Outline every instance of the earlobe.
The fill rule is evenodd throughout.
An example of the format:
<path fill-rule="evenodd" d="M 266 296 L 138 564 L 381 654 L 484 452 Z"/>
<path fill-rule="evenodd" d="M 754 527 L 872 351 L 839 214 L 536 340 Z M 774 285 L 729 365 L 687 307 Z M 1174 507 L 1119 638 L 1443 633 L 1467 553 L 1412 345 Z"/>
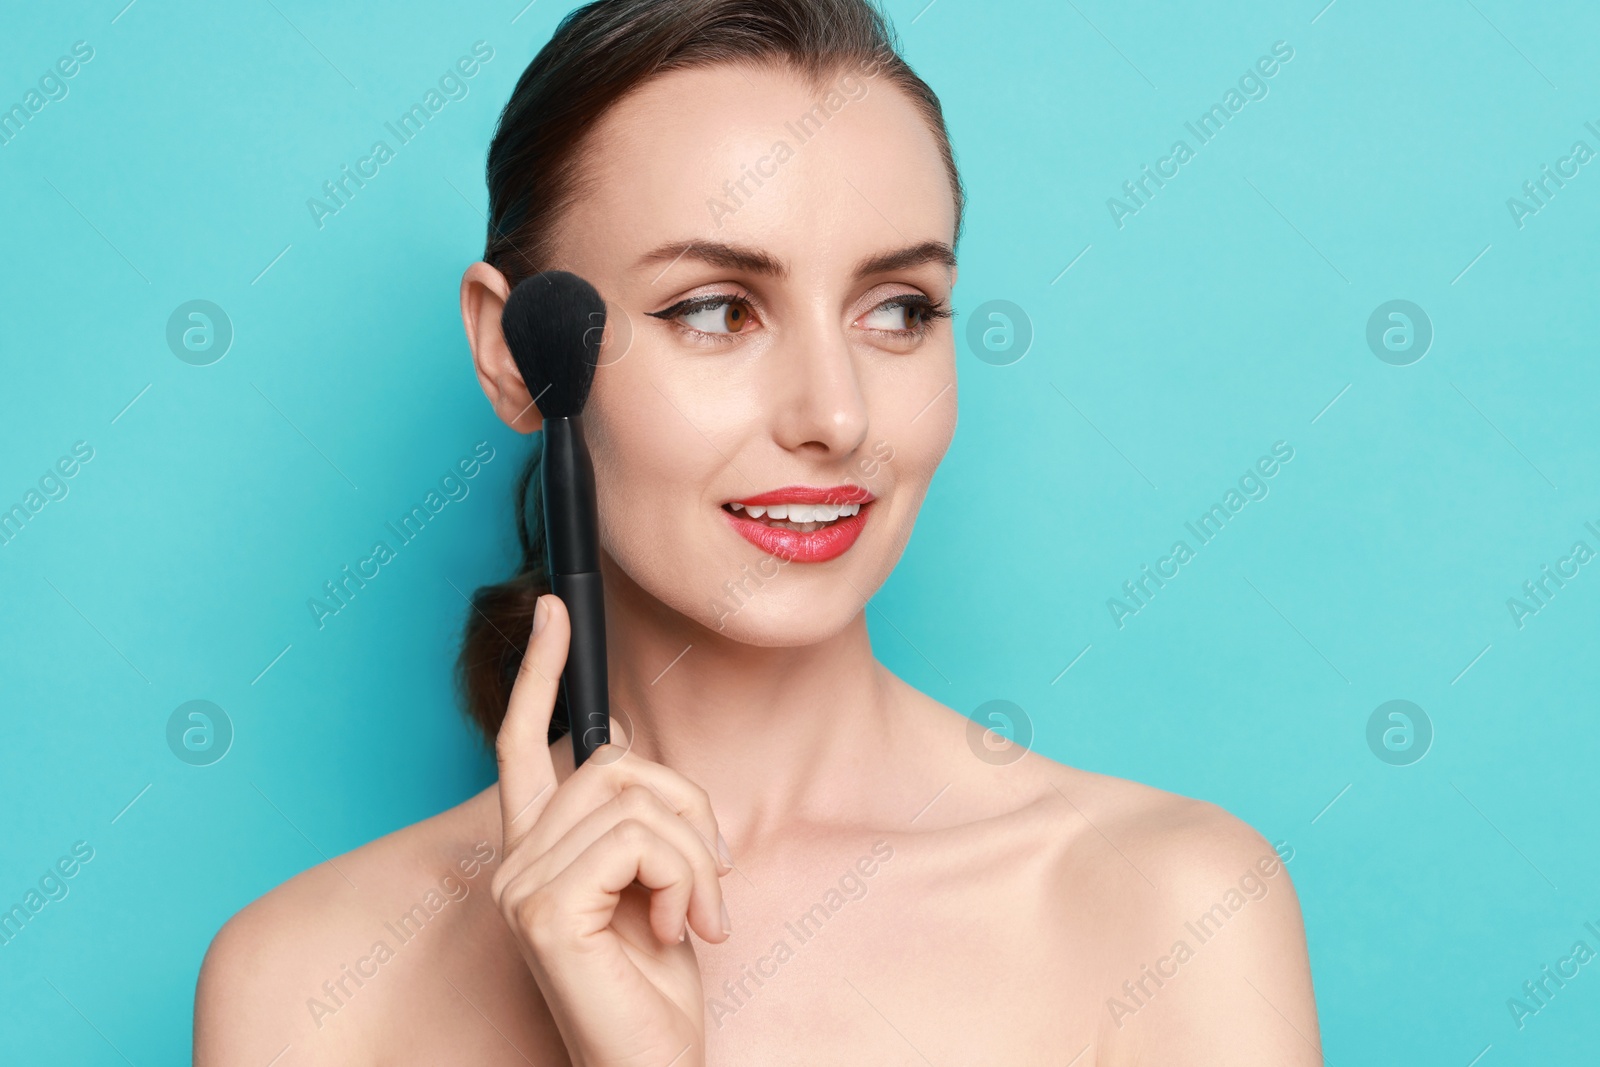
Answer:
<path fill-rule="evenodd" d="M 532 433 L 542 426 L 542 417 L 533 404 L 500 329 L 500 318 L 511 287 L 502 272 L 482 260 L 468 267 L 462 278 L 460 293 L 461 315 L 479 383 L 500 419 L 518 433 Z"/>

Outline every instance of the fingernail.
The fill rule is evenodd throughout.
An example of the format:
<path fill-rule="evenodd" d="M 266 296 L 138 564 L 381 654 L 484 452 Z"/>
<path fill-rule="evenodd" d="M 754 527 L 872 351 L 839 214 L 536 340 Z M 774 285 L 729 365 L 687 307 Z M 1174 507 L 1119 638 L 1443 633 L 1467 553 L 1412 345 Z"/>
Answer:
<path fill-rule="evenodd" d="M 687 932 L 687 919 L 683 928 L 680 932 L 678 940 L 681 943 L 685 941 Z"/>
<path fill-rule="evenodd" d="M 719 830 L 717 834 L 716 844 L 719 858 L 725 867 L 733 868 L 733 860 L 727 843 Z"/>
<path fill-rule="evenodd" d="M 731 925 L 731 921 L 725 901 L 721 905 L 721 921 L 724 934 L 731 934 L 732 930 Z"/>
<path fill-rule="evenodd" d="M 550 612 L 547 601 L 546 595 L 542 595 L 537 598 L 532 623 L 532 635 L 538 635 L 546 624 L 548 620 Z"/>

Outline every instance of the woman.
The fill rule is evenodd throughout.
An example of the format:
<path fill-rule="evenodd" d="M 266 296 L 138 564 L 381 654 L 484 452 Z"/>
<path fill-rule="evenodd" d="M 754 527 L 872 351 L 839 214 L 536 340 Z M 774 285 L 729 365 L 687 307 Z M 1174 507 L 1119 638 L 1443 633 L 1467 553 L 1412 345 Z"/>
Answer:
<path fill-rule="evenodd" d="M 478 596 L 461 659 L 471 713 L 496 741 L 500 782 L 455 808 L 297 876 L 230 920 L 208 952 L 197 991 L 196 1061 L 201 1064 L 503 1063 L 620 1065 L 903 1063 L 1311 1065 L 1321 1058 L 1299 908 L 1280 859 L 1256 833 L 1216 808 L 997 747 L 964 717 L 903 684 L 872 657 L 863 606 L 896 564 L 956 424 L 955 357 L 949 314 L 962 195 L 937 99 L 892 51 L 881 18 L 861 0 L 601 0 L 570 15 L 519 81 L 489 152 L 491 231 L 484 260 L 465 271 L 460 305 L 479 380 L 498 416 L 524 434 L 541 423 L 498 328 L 503 300 L 520 277 L 555 267 L 587 277 L 608 299 L 609 326 L 585 418 L 598 481 L 615 739 L 578 771 L 552 717 L 569 631 L 563 604 L 543 591 L 537 529 L 523 529 L 524 573 Z"/>

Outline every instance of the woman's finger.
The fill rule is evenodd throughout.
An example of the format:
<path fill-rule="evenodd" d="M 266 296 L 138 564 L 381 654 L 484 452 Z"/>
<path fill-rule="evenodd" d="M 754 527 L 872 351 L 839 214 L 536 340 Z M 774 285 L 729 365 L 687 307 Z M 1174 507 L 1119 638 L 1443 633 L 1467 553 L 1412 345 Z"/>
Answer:
<path fill-rule="evenodd" d="M 662 801 L 657 793 L 643 785 L 630 785 L 614 798 L 589 813 L 535 860 L 533 878 L 551 880 L 621 823 L 632 820 L 641 823 L 674 848 L 689 862 L 692 878 L 691 895 L 685 902 L 686 911 L 673 914 L 677 934 L 688 924 L 707 941 L 722 941 L 725 936 L 722 927 L 723 899 L 719 877 L 720 867 L 711 849 L 700 834 Z"/>
<path fill-rule="evenodd" d="M 542 864 L 535 864 L 508 883 L 501 907 L 532 944 L 575 946 L 611 927 L 623 891 L 636 880 L 651 891 L 649 919 L 652 932 L 664 945 L 679 942 L 694 882 L 692 865 L 678 850 L 641 821 L 627 818 L 611 827 L 581 853 L 573 863 L 550 876 Z"/>
<path fill-rule="evenodd" d="M 538 597 L 530 636 L 496 741 L 504 854 L 508 853 L 530 830 L 555 791 L 556 777 L 546 738 L 570 641 L 570 623 L 565 607 L 556 595 L 546 594 Z"/>
<path fill-rule="evenodd" d="M 594 810 L 623 794 L 630 787 L 643 786 L 656 794 L 665 808 L 682 818 L 693 829 L 724 871 L 732 868 L 732 858 L 722 836 L 707 792 L 678 772 L 627 751 L 619 752 L 609 745 L 597 748 L 588 761 L 568 778 L 545 807 L 538 826 L 533 829 L 534 851 L 542 853 Z"/>

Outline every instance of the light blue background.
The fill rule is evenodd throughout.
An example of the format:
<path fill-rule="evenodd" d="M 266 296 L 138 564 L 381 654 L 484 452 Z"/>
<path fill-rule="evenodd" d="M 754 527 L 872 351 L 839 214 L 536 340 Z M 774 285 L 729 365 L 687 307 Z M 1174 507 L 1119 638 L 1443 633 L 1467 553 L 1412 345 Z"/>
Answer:
<path fill-rule="evenodd" d="M 1505 602 L 1600 522 L 1594 335 L 1600 163 L 1590 164 L 1520 229 L 1505 202 L 1600 120 L 1593 45 L 1600 21 L 1585 5 L 1482 1 L 1141 4 L 917 0 L 892 6 L 910 60 L 943 97 L 971 200 L 957 308 L 1010 299 L 1032 319 L 1033 348 L 1010 367 L 961 355 L 961 427 L 903 562 L 869 612 L 878 653 L 907 680 L 966 713 L 997 697 L 1022 706 L 1046 755 L 1217 802 L 1293 848 L 1330 1063 L 1498 1065 L 1591 1061 L 1600 1013 L 1600 965 L 1591 964 L 1519 1033 L 1505 1002 L 1600 920 L 1596 702 L 1600 564 L 1590 564 L 1519 631 Z M 510 484 L 523 448 L 490 414 L 469 370 L 455 302 L 459 273 L 483 247 L 483 157 L 498 108 L 564 8 L 555 3 L 343 4 L 115 0 L 7 7 L 0 42 L 0 104 L 10 106 L 79 39 L 95 56 L 1 153 L 0 507 L 10 507 L 79 439 L 96 455 L 0 554 L 1 905 L 10 906 L 78 839 L 96 856 L 0 955 L 0 1045 L 8 1062 L 171 1064 L 187 1058 L 194 977 L 210 936 L 239 907 L 299 870 L 447 807 L 489 782 L 493 765 L 454 708 L 449 672 L 467 590 L 506 575 L 512 560 Z M 346 610 L 317 630 L 304 603 L 482 439 L 497 458 Z M 1270 487 L 1119 631 L 1105 604 L 1278 439 L 1296 450 Z M 496 51 L 470 85 L 319 231 L 304 204 L 480 38 Z M 1279 40 L 1295 58 L 1121 230 L 1106 205 Z M 218 702 L 237 729 L 227 758 L 202 769 L 175 760 L 164 739 L 170 712 L 192 698 Z M 222 361 L 200 368 L 175 359 L 163 337 L 173 308 L 199 297 L 225 307 L 237 335 Z M 1395 297 L 1421 304 L 1437 332 L 1426 358 L 1402 368 L 1379 361 L 1364 341 L 1370 312 Z M 1420 763 L 1390 767 L 1367 748 L 1367 716 L 1391 698 L 1419 703 L 1437 734 Z"/>

